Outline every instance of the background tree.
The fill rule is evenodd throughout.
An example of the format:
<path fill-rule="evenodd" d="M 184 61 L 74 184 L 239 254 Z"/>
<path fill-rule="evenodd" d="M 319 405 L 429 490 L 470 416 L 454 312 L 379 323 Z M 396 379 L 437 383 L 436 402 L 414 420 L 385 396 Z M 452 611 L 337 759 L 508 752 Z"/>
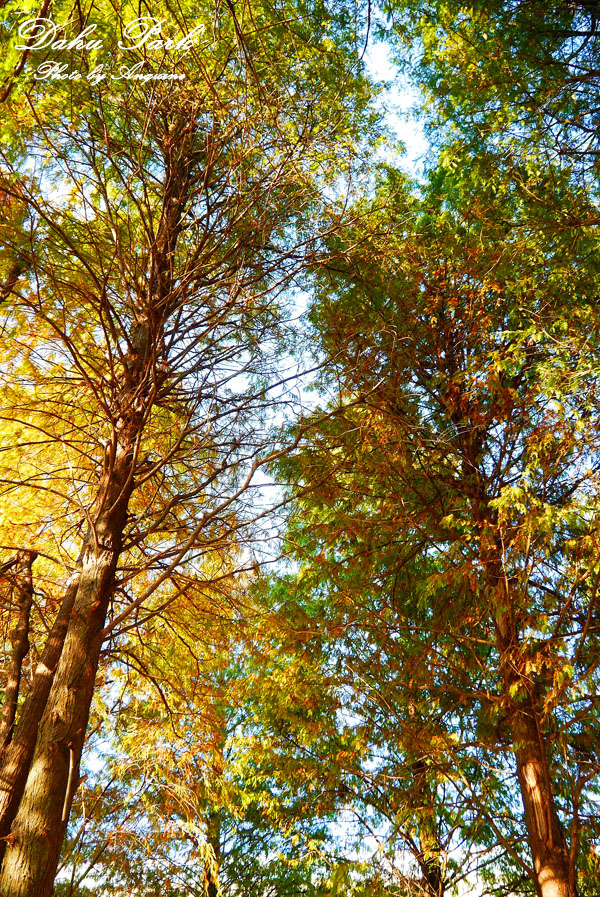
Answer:
<path fill-rule="evenodd" d="M 513 2 L 471 3 L 468 7 L 453 1 L 414 3 L 394 0 L 385 4 L 378 34 L 388 40 L 397 63 L 419 88 L 420 104 L 432 148 L 446 147 L 448 163 L 452 157 L 467 165 L 487 159 L 487 175 L 501 189 L 511 188 L 522 192 L 530 226 L 576 239 L 576 229 L 598 225 L 598 64 L 599 45 L 596 6 L 586 2 L 558 2 L 548 6 L 533 0 Z M 513 220 L 513 227 L 524 227 L 524 220 Z M 429 160 L 435 168 L 436 152 L 432 152 Z"/>
<path fill-rule="evenodd" d="M 421 204 L 410 199 L 395 174 L 379 195 L 378 216 L 370 234 L 354 235 L 355 255 L 323 273 L 323 288 L 312 312 L 315 339 L 330 362 L 324 383 L 338 412 L 316 429 L 288 469 L 298 495 L 298 513 L 291 532 L 300 556 L 326 580 L 319 592 L 334 594 L 361 631 L 367 605 L 373 620 L 362 636 L 409 668 L 398 683 L 416 710 L 417 732 L 440 726 L 443 749 L 439 756 L 412 734 L 405 744 L 419 744 L 419 758 L 431 765 L 432 796 L 446 774 L 456 782 L 451 826 L 462 827 L 458 782 L 472 786 L 471 807 L 483 817 L 480 831 L 466 824 L 462 834 L 501 844 L 519 872 L 542 894 L 571 894 L 592 886 L 594 807 L 597 760 L 579 744 L 597 729 L 595 652 L 597 424 L 595 414 L 594 296 L 597 282 L 592 234 L 544 242 L 538 231 L 513 232 L 505 221 L 527 215 L 518 193 L 509 191 L 501 198 L 476 175 L 454 173 L 443 167 L 433 174 Z M 500 785 L 513 795 L 503 807 L 493 794 Z M 387 633 L 402 633 L 394 650 Z M 520 848 L 526 837 L 532 859 Z"/>
<path fill-rule="evenodd" d="M 322 821 L 303 815 L 282 771 L 259 773 L 254 761 L 265 727 L 254 717 L 252 692 L 263 684 L 251 670 L 257 659 L 248 651 L 248 635 L 260 620 L 249 605 L 240 582 L 224 579 L 218 590 L 181 597 L 148 623 L 122 637 L 120 650 L 113 653 L 102 700 L 97 700 L 97 752 L 92 748 L 90 773 L 81 791 L 71 825 L 72 838 L 66 842 L 60 893 L 79 894 L 84 881 L 97 893 L 182 894 L 249 893 L 282 894 L 316 893 L 311 874 L 317 873 L 324 828 Z"/>

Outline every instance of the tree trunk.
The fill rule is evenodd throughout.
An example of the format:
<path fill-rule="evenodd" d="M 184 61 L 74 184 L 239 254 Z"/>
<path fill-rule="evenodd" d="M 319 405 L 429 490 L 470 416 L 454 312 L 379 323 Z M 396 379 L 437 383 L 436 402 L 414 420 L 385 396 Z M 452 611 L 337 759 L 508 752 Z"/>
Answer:
<path fill-rule="evenodd" d="M 218 811 L 209 810 L 207 820 L 207 845 L 210 850 L 210 856 L 205 860 L 204 885 L 204 891 L 207 897 L 217 897 L 219 886 L 218 881 L 221 845 L 220 844 L 221 820 Z"/>
<path fill-rule="evenodd" d="M 6 840 L 15 817 L 24 791 L 35 746 L 39 725 L 46 706 L 56 667 L 62 651 L 79 579 L 79 573 L 75 573 L 68 584 L 62 604 L 46 643 L 45 647 L 34 675 L 32 683 L 20 712 L 10 742 L 2 751 L 0 758 L 0 864 L 6 848 Z"/>
<path fill-rule="evenodd" d="M 577 897 L 570 870 L 569 852 L 554 801 L 547 752 L 546 736 L 543 729 L 539 694 L 535 694 L 533 681 L 527 665 L 528 655 L 523 645 L 520 630 L 522 625 L 518 598 L 514 595 L 510 579 L 503 565 L 503 545 L 494 516 L 486 517 L 487 502 L 484 491 L 479 491 L 472 506 L 482 536 L 486 536 L 487 548 L 481 552 L 490 598 L 490 617 L 495 630 L 496 645 L 500 656 L 500 666 L 505 704 L 507 711 L 512 745 L 524 811 L 524 818 L 533 864 L 533 879 L 539 897 Z"/>
<path fill-rule="evenodd" d="M 50 897 L 66 829 L 72 800 L 79 781 L 79 769 L 102 642 L 102 635 L 119 555 L 128 502 L 132 489 L 133 444 L 135 435 L 129 426 L 124 445 L 117 446 L 114 462 L 109 468 L 98 497 L 98 513 L 92 537 L 85 551 L 74 604 L 63 648 L 41 723 L 34 754 L 22 799 L 7 841 L 6 853 L 0 874 L 0 894 L 4 897 Z"/>
<path fill-rule="evenodd" d="M 0 750 L 4 749 L 10 741 L 12 737 L 21 680 L 22 666 L 29 649 L 29 638 L 30 614 L 33 601 L 33 590 L 32 565 L 37 555 L 36 551 L 24 550 L 17 553 L 17 564 L 13 594 L 16 598 L 16 605 L 18 609 L 18 619 L 11 638 L 13 646 L 11 660 L 8 672 L 4 703 L 0 725 Z"/>
<path fill-rule="evenodd" d="M 569 854 L 554 802 L 550 785 L 548 764 L 543 736 L 539 729 L 534 706 L 522 706 L 513 713 L 513 741 L 525 820 L 536 877 L 536 885 L 541 897 L 576 897 L 571 885 L 569 871 Z"/>
<path fill-rule="evenodd" d="M 571 881 L 568 849 L 553 799 L 545 736 L 541 728 L 539 710 L 532 695 L 530 678 L 522 668 L 523 652 L 510 610 L 503 609 L 496 617 L 497 641 L 501 656 L 501 669 L 505 695 L 508 699 L 511 734 L 529 844 L 533 860 L 534 882 L 540 897 L 577 897 Z M 505 603 L 507 599 L 504 595 L 501 602 Z"/>
<path fill-rule="evenodd" d="M 94 522 L 82 549 L 80 574 L 63 648 L 43 713 L 25 788 L 10 832 L 0 874 L 0 897 L 50 897 L 53 887 L 74 793 L 78 787 L 80 765 L 108 609 L 121 548 L 129 501 L 134 488 L 136 452 L 159 379 L 156 360 L 161 349 L 164 323 L 169 316 L 173 277 L 172 262 L 190 182 L 191 160 L 195 131 L 193 122 L 182 128 L 177 143 L 165 147 L 165 181 L 162 213 L 153 249 L 146 303 L 138 302 L 131 330 L 127 355 L 123 360 L 123 380 L 111 417 L 113 435 L 91 517 Z"/>
<path fill-rule="evenodd" d="M 427 778 L 427 765 L 425 759 L 421 757 L 410 763 L 412 778 L 413 794 L 411 802 L 411 808 L 418 826 L 418 842 L 419 852 L 416 856 L 423 878 L 423 888 L 430 897 L 443 897 L 445 890 L 445 884 L 441 858 L 442 854 L 437 831 L 434 794 Z"/>
<path fill-rule="evenodd" d="M 5 303 L 13 291 L 21 275 L 26 271 L 28 266 L 26 262 L 21 259 L 16 259 L 11 265 L 4 279 L 0 284 L 0 305 Z"/>

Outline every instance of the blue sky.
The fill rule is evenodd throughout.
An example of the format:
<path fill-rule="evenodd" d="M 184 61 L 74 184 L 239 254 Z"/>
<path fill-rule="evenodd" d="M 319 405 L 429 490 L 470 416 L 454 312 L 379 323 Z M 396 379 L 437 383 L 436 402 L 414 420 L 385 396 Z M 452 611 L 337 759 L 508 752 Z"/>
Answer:
<path fill-rule="evenodd" d="M 405 153 L 395 161 L 411 174 L 419 175 L 428 146 L 422 125 L 412 111 L 419 95 L 394 64 L 387 45 L 379 40 L 370 42 L 365 55 L 365 60 L 369 74 L 374 78 L 388 83 L 388 88 L 381 93 L 380 102 L 384 110 L 387 123 L 392 132 L 405 145 Z"/>

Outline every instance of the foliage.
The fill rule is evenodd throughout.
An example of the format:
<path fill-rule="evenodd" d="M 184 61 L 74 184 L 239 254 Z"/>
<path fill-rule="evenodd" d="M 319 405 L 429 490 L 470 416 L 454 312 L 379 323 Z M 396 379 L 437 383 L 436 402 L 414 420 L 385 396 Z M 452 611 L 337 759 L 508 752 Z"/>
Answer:
<path fill-rule="evenodd" d="M 383 760 L 371 770 L 387 801 L 395 776 L 400 782 L 415 761 L 425 765 L 439 857 L 457 858 L 462 870 L 493 860 L 501 846 L 514 871 L 501 866 L 499 887 L 512 875 L 515 889 L 529 865 L 512 767 L 514 704 L 524 685 L 507 675 L 503 658 L 511 651 L 511 669 L 521 669 L 545 734 L 560 813 L 575 842 L 594 840 L 597 760 L 575 746 L 580 732 L 597 732 L 596 607 L 597 470 L 598 424 L 595 409 L 595 234 L 579 231 L 563 242 L 542 238 L 539 231 L 507 229 L 506 219 L 526 215 L 516 194 L 481 193 L 476 165 L 475 178 L 439 167 L 418 203 L 395 175 L 381 187 L 369 232 L 352 237 L 353 252 L 323 276 L 321 292 L 311 311 L 315 338 L 326 360 L 322 390 L 331 394 L 329 418 L 317 417 L 300 450 L 280 465 L 298 498 L 287 546 L 302 563 L 294 594 L 312 596 L 313 612 L 334 635 L 330 649 L 346 668 L 353 713 L 363 714 L 362 727 L 374 748 L 381 737 Z M 411 777 L 399 790 L 409 814 L 393 818 L 410 845 L 422 800 Z M 499 637 L 509 613 L 515 641 L 506 647 Z M 588 846 L 581 842 L 581 886 L 585 888 Z M 424 846 L 413 840 L 411 849 L 418 859 Z"/>
<path fill-rule="evenodd" d="M 476 886 L 488 894 L 595 895 L 598 870 L 598 636 L 599 324 L 597 11 L 591 3 L 390 1 L 381 5 L 295 0 L 137 5 L 99 1 L 92 6 L 8 1 L 2 11 L 0 198 L 0 431 L 0 630 L 4 655 L 0 809 L 0 890 L 8 897 L 51 894 L 63 836 L 67 832 L 55 893 L 70 897 L 124 895 L 435 897 Z M 420 86 L 432 150 L 421 184 L 374 160 L 383 136 L 361 60 L 373 29 Z M 35 16 L 55 22 L 59 44 L 23 38 L 18 23 Z M 311 398 L 290 367 L 291 346 L 316 370 Z M 309 291 L 309 315 L 300 329 L 293 320 L 299 288 Z M 141 14 L 157 40 L 131 40 Z M 283 557 L 269 576 L 260 567 L 279 543 Z M 95 40 L 83 48 L 75 37 L 87 28 Z"/>
<path fill-rule="evenodd" d="M 6 313 L 1 352 L 5 377 L 2 394 L 5 445 L 2 473 L 3 549 L 9 564 L 15 547 L 36 545 L 46 583 L 29 628 L 42 664 L 36 666 L 3 763 L 11 781 L 2 819 L 5 855 L 0 890 L 16 895 L 32 880 L 40 893 L 50 893 L 78 769 L 103 643 L 114 668 L 146 668 L 141 647 L 123 653 L 126 632 L 144 633 L 151 620 L 183 597 L 189 602 L 255 564 L 245 546 L 261 515 L 256 472 L 284 448 L 264 427 L 264 417 L 289 401 L 284 379 L 278 383 L 277 356 L 287 327 L 281 294 L 318 253 L 323 234 L 341 227 L 344 218 L 328 213 L 323 188 L 333 171 L 341 192 L 359 149 L 359 124 L 368 122 L 370 90 L 355 54 L 355 32 L 346 11 L 328 13 L 320 4 L 255 4 L 159 6 L 152 11 L 164 37 L 196 36 L 181 49 L 159 39 L 129 47 L 137 6 L 101 4 L 86 12 L 58 3 L 51 10 L 60 35 L 95 28 L 96 44 L 82 49 L 77 40 L 39 47 L 38 31 L 24 47 L 12 3 L 2 12 L 10 29 L 2 97 L 6 114 L 0 179 L 9 221 L 3 227 L 2 286 Z M 65 57 L 73 78 L 41 77 Z M 151 76 L 121 84 L 124 65 Z M 177 89 L 160 79 L 176 75 Z"/>

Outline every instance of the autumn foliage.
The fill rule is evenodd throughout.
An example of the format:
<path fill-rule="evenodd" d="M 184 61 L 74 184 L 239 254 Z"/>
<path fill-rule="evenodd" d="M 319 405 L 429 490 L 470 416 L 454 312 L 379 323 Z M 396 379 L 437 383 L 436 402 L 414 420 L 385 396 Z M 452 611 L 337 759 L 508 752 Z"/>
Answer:
<path fill-rule="evenodd" d="M 364 3 L 249 0 L 155 5 L 42 3 L 3 7 L 0 179 L 0 618 L 3 655 L 0 730 L 0 894 L 4 897 L 158 896 L 442 897 L 453 894 L 595 897 L 600 873 L 599 765 L 599 319 L 597 11 L 593 4 L 520 0 L 463 6 L 452 1 Z M 418 113 L 430 139 L 428 155 L 409 175 L 392 140 L 384 90 L 367 72 L 375 41 L 418 91 Z"/>

